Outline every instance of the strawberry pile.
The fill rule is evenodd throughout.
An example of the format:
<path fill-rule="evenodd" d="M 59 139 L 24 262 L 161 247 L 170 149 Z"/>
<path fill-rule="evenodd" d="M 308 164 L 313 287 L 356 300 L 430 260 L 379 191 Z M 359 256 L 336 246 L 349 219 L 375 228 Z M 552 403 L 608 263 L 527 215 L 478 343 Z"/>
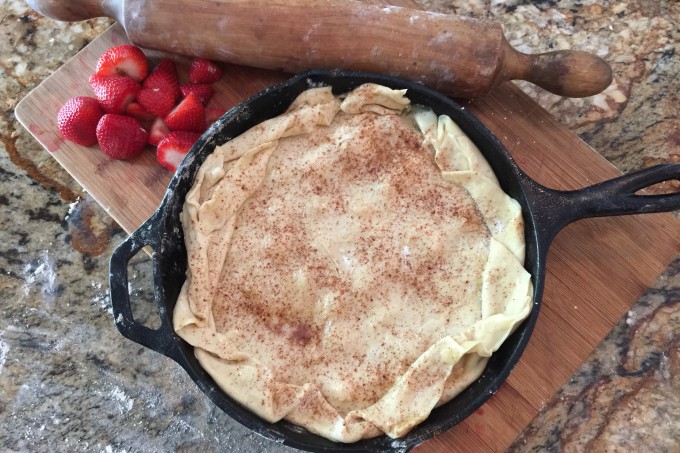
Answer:
<path fill-rule="evenodd" d="M 69 99 L 58 112 L 58 128 L 63 138 L 83 146 L 98 145 L 105 154 L 114 159 L 130 159 L 140 154 L 149 145 L 156 146 L 157 162 L 173 172 L 199 137 L 225 111 L 207 107 L 214 94 L 212 84 L 220 80 L 222 74 L 220 68 L 212 62 L 204 59 L 194 59 L 189 70 L 189 83 L 181 85 L 174 62 L 169 59 L 163 59 L 150 71 L 149 64 L 142 50 L 132 45 L 121 45 L 110 49 L 99 58 L 95 73 L 90 76 L 89 82 L 94 92 L 94 97 L 79 96 Z"/>

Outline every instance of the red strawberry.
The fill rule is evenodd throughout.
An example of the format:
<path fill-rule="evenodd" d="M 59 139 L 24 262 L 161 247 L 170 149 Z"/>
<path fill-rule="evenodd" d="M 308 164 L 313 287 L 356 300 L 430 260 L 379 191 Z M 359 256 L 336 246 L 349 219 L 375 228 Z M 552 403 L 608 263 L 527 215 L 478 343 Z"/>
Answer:
<path fill-rule="evenodd" d="M 149 133 L 148 139 L 148 143 L 155 146 L 159 144 L 159 143 L 170 131 L 161 118 L 156 118 L 151 127 Z"/>
<path fill-rule="evenodd" d="M 169 132 L 158 145 L 157 150 L 157 159 L 159 163 L 171 171 L 175 171 L 191 148 L 201 135 L 201 134 L 190 132 L 179 131 L 179 132 Z"/>
<path fill-rule="evenodd" d="M 164 92 L 169 92 L 173 97 L 173 103 L 180 99 L 181 95 L 179 80 L 178 79 L 176 67 L 173 61 L 169 59 L 162 59 L 156 67 L 143 83 L 143 88 L 148 89 L 157 89 Z"/>
<path fill-rule="evenodd" d="M 95 71 L 101 75 L 111 76 L 115 75 L 122 76 L 128 76 L 139 82 L 147 76 L 148 72 L 148 64 L 145 56 L 141 49 L 132 45 L 122 45 L 111 48 L 99 57 Z"/>
<path fill-rule="evenodd" d="M 73 142 L 83 146 L 91 146 L 97 143 L 96 128 L 100 119 L 104 114 L 97 100 L 90 97 L 75 97 L 70 99 L 63 105 L 58 114 L 58 127 L 62 137 Z"/>
<path fill-rule="evenodd" d="M 141 122 L 153 121 L 157 116 L 150 112 L 137 102 L 132 102 L 127 106 L 126 110 L 126 114 L 133 117 Z"/>
<path fill-rule="evenodd" d="M 138 121 L 131 117 L 123 115 L 111 114 L 107 114 L 102 117 L 97 126 L 96 133 L 100 148 L 110 157 L 116 159 L 130 159 L 140 154 L 146 145 L 147 141 L 147 132 L 143 129 Z"/>
<path fill-rule="evenodd" d="M 204 106 L 206 106 L 212 98 L 214 94 L 214 90 L 212 86 L 208 84 L 189 84 L 180 86 L 182 94 L 185 97 L 191 92 L 195 93 L 199 98 Z"/>
<path fill-rule="evenodd" d="M 173 93 L 167 89 L 155 88 L 143 88 L 137 96 L 139 104 L 156 117 L 165 117 L 175 106 L 175 97 Z"/>
<path fill-rule="evenodd" d="M 190 66 L 189 75 L 189 79 L 190 83 L 199 84 L 210 84 L 219 81 L 222 75 L 221 69 L 214 63 L 205 59 L 195 59 Z"/>
<path fill-rule="evenodd" d="M 96 73 L 90 76 L 89 82 L 95 92 L 95 96 L 106 113 L 124 113 L 128 105 L 135 100 L 136 96 L 140 90 L 139 84 L 132 78 L 125 76 L 107 76 Z"/>
<path fill-rule="evenodd" d="M 206 120 L 207 124 L 211 124 L 216 121 L 222 116 L 226 113 L 226 110 L 218 108 L 207 108 L 206 111 Z"/>
<path fill-rule="evenodd" d="M 164 121 L 170 130 L 177 131 L 204 132 L 206 128 L 205 113 L 205 109 L 197 95 L 193 93 L 189 93 L 189 95 L 185 98 L 165 117 Z"/>

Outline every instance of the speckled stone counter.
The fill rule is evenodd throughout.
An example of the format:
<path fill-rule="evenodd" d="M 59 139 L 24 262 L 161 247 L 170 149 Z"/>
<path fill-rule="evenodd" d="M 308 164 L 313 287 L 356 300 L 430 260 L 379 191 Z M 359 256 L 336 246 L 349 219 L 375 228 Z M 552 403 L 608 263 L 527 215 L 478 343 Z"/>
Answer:
<path fill-rule="evenodd" d="M 8 0 L 0 3 L 0 231 L 0 451 L 289 451 L 253 434 L 230 419 L 204 397 L 177 364 L 121 337 L 113 324 L 107 282 L 109 256 L 126 235 L 17 122 L 12 111 L 20 99 L 111 24 L 106 19 L 67 25 L 37 16 L 21 1 Z M 591 51 L 607 59 L 615 70 L 615 83 L 602 95 L 580 100 L 560 98 L 523 83 L 522 88 L 624 173 L 661 162 L 680 162 L 680 3 L 666 0 L 629 2 L 577 0 L 530 2 L 525 0 L 471 1 L 420 0 L 425 9 L 500 20 L 512 45 L 529 53 L 569 47 Z M 512 446 L 511 451 L 680 451 L 680 260 L 679 256 L 622 320 Z M 130 271 L 136 318 L 153 325 L 148 259 L 138 255 Z"/>

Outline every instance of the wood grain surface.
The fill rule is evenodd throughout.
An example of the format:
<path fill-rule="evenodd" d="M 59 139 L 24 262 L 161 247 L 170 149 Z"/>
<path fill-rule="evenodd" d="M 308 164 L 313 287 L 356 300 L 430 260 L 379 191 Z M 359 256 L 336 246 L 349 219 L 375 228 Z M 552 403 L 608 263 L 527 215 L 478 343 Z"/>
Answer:
<path fill-rule="evenodd" d="M 549 254 L 542 310 L 536 328 L 526 351 L 508 380 L 482 408 L 459 425 L 415 449 L 420 453 L 460 451 L 504 451 L 542 407 L 567 380 L 590 353 L 680 250 L 680 224 L 670 213 L 580 221 L 567 227 L 556 239 Z M 15 112 L 18 119 L 54 157 L 127 232 L 135 230 L 157 209 L 172 175 L 156 163 L 154 153 L 150 150 L 132 161 L 112 161 L 96 148 L 84 148 L 61 139 L 56 126 L 57 111 L 68 98 L 78 95 L 93 95 L 86 80 L 94 70 L 98 56 L 110 47 L 127 42 L 123 29 L 116 25 L 95 40 L 21 101 Z M 464 105 L 477 116 L 498 136 L 522 168 L 538 182 L 557 189 L 575 189 L 616 176 L 618 171 L 513 85 L 506 83 L 496 88 L 486 97 Z M 224 76 L 217 86 L 213 106 L 230 108 L 249 96 L 287 77 L 283 74 L 224 64 Z M 187 60 L 173 56 L 178 62 L 181 77 L 186 78 Z M 413 4 L 405 0 L 391 3 L 405 6 Z"/>

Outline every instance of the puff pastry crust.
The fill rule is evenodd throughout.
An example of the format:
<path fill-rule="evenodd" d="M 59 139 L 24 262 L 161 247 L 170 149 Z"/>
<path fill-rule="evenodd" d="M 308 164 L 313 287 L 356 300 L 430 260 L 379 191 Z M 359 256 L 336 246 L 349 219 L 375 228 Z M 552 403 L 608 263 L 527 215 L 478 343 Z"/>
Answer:
<path fill-rule="evenodd" d="M 520 205 L 505 193 L 478 149 L 451 119 L 411 105 L 405 92 L 368 84 L 338 98 L 327 88 L 313 88 L 300 95 L 283 115 L 264 122 L 218 148 L 205 160 L 185 201 L 182 216 L 188 259 L 187 277 L 174 311 L 174 329 L 194 347 L 199 362 L 227 394 L 271 423 L 285 418 L 333 441 L 350 442 L 384 433 L 397 439 L 426 418 L 433 408 L 450 400 L 480 375 L 491 355 L 531 310 L 532 282 L 524 267 L 524 230 Z"/>

